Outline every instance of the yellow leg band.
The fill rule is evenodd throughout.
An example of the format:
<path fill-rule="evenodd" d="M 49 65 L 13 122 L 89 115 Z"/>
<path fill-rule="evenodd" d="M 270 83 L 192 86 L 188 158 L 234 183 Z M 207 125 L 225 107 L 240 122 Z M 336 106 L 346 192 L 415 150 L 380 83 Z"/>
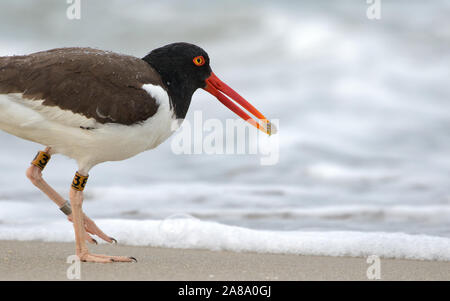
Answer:
<path fill-rule="evenodd" d="M 84 176 L 76 172 L 71 187 L 75 190 L 79 191 L 83 191 L 87 182 L 89 176 Z"/>
<path fill-rule="evenodd" d="M 31 163 L 33 165 L 38 167 L 42 170 L 43 170 L 49 161 L 51 157 L 50 154 L 47 153 L 43 151 L 39 151 Z"/>

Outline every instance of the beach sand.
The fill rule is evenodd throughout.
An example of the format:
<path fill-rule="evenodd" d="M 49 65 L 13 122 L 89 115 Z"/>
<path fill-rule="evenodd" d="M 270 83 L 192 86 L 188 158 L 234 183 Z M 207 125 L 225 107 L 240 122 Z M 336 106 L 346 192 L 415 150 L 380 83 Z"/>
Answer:
<path fill-rule="evenodd" d="M 90 246 L 90 250 L 94 253 L 134 256 L 138 259 L 138 263 L 123 263 L 103 264 L 81 263 L 81 280 L 266 280 L 368 280 L 366 273 L 369 265 L 364 258 L 313 256 L 249 253 L 235 253 L 235 252 L 129 246 L 101 244 L 97 246 Z M 0 280 L 68 280 L 66 274 L 70 264 L 66 263 L 67 257 L 74 253 L 74 243 L 52 243 L 33 241 L 0 241 Z M 381 258 L 381 280 L 450 280 L 450 262 L 403 260 Z"/>

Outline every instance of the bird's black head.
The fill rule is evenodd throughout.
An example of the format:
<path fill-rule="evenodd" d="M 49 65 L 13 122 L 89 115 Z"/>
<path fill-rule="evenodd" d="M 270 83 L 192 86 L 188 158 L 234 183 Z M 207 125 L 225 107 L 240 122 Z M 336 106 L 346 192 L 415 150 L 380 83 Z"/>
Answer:
<path fill-rule="evenodd" d="M 160 75 L 168 90 L 177 118 L 185 118 L 193 94 L 198 88 L 202 88 L 210 93 L 231 110 L 248 122 L 264 132 L 270 135 L 276 131 L 275 127 L 255 108 L 237 93 L 217 77 L 211 70 L 209 56 L 203 49 L 195 45 L 187 43 L 173 43 L 152 51 L 142 59 L 150 64 Z M 238 106 L 232 100 L 252 114 L 258 118 L 261 122 L 254 120 Z"/>
<path fill-rule="evenodd" d="M 177 118 L 184 118 L 187 112 L 193 93 L 199 88 L 204 88 L 206 85 L 206 79 L 209 78 L 212 72 L 209 64 L 210 62 L 208 54 L 201 48 L 195 45 L 187 43 L 174 43 L 153 50 L 146 56 L 142 59 L 147 62 L 160 74 L 163 81 L 167 88 L 172 100 Z"/>

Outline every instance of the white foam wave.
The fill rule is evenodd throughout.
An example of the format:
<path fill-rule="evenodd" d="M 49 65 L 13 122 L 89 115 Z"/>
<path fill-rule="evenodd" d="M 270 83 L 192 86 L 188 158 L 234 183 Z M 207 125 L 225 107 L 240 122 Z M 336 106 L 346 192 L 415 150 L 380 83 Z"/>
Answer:
<path fill-rule="evenodd" d="M 450 238 L 421 235 L 411 235 L 403 233 L 366 232 L 343 231 L 315 232 L 291 231 L 287 232 L 275 231 L 261 231 L 203 221 L 192 218 L 173 218 L 162 221 L 154 220 L 137 221 L 133 220 L 104 219 L 96 221 L 106 232 L 114 235 L 121 243 L 129 245 L 178 248 L 188 248 L 269 253 L 308 255 L 341 256 L 360 256 L 377 255 L 384 258 L 395 258 L 450 261 Z M 0 239 L 7 240 L 14 240 L 73 241 L 73 231 L 71 225 L 62 221 L 33 227 L 28 227 L 24 225 L 6 226 L 0 226 Z"/>

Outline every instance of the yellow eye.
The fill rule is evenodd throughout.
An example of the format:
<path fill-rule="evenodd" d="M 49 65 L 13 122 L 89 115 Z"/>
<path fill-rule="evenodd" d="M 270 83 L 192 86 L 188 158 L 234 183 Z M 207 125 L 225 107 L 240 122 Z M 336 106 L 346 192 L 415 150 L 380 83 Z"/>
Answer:
<path fill-rule="evenodd" d="M 194 58 L 193 61 L 196 66 L 201 66 L 205 64 L 205 60 L 203 56 L 198 56 Z"/>

